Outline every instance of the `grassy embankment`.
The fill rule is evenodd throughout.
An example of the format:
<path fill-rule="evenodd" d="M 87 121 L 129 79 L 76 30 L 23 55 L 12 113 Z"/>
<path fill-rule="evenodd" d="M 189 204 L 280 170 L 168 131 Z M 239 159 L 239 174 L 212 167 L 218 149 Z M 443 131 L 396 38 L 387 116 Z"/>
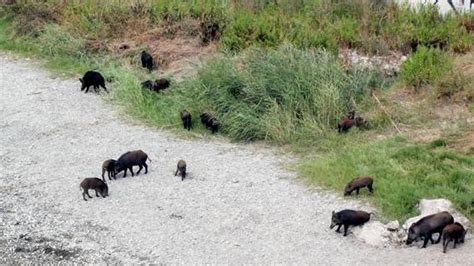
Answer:
<path fill-rule="evenodd" d="M 461 118 L 451 130 L 441 131 L 440 138 L 430 143 L 418 143 L 409 131 L 431 127 L 429 115 L 395 101 L 394 94 L 408 90 L 426 102 L 415 107 L 426 110 L 439 103 L 438 97 L 471 101 L 474 95 L 473 78 L 458 70 L 466 66 L 459 63 L 472 48 L 474 37 L 462 24 L 473 19 L 470 15 L 440 17 L 434 8 L 426 8 L 417 13 L 408 8 L 389 4 L 373 4 L 369 1 L 277 1 L 278 5 L 265 3 L 274 1 L 214 1 L 183 1 L 165 0 L 122 5 L 110 0 L 99 8 L 95 1 L 58 4 L 54 1 L 31 4 L 19 4 L 2 8 L 0 24 L 0 48 L 46 59 L 47 66 L 60 73 L 76 75 L 91 69 L 99 69 L 112 84 L 113 92 L 109 99 L 133 115 L 152 125 L 169 128 L 181 133 L 178 113 L 185 108 L 193 113 L 195 121 L 194 135 L 206 132 L 196 120 L 200 111 L 211 110 L 223 124 L 222 134 L 239 141 L 265 140 L 270 143 L 287 146 L 301 157 L 297 170 L 309 181 L 340 192 L 347 181 L 358 175 L 373 175 L 376 179 L 376 193 L 370 197 L 363 193 L 360 197 L 371 201 L 389 218 L 404 218 L 415 213 L 415 204 L 421 198 L 445 197 L 453 201 L 457 208 L 472 219 L 474 215 L 472 208 L 474 191 L 474 162 L 471 149 L 467 154 L 451 149 L 449 145 L 469 130 Z M 176 35 L 201 39 L 204 47 L 208 41 L 216 45 L 221 52 L 200 68 L 196 77 L 173 85 L 171 89 L 158 95 L 139 88 L 140 81 L 155 77 L 130 62 L 147 43 L 139 44 L 141 36 L 150 32 L 171 38 Z M 359 68 L 345 69 L 335 55 L 340 49 L 349 48 L 368 54 L 387 54 L 393 51 L 406 52 L 415 43 L 422 47 L 406 61 L 397 80 L 386 79 L 376 71 L 367 71 Z M 334 128 L 337 121 L 355 102 L 359 112 L 370 120 L 369 130 L 353 130 L 349 134 L 337 135 Z M 374 91 L 379 97 L 395 122 L 406 126 L 407 133 L 396 137 L 386 114 L 370 96 Z M 124 40 L 139 43 L 127 52 L 117 50 L 110 44 Z M 422 48 L 423 43 L 442 45 L 444 50 Z M 216 26 L 220 29 L 215 36 L 206 26 Z"/>

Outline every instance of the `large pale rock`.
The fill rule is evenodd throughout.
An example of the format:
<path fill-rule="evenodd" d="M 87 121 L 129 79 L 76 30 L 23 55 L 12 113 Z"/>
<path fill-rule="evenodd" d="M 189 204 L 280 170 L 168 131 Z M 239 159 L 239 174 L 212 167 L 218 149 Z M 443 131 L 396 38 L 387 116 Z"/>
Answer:
<path fill-rule="evenodd" d="M 373 246 L 377 246 L 381 247 L 386 246 L 390 243 L 390 239 L 391 233 L 387 229 L 385 225 L 378 221 L 371 221 L 360 227 L 353 227 L 352 231 L 356 238 L 357 238 L 368 244 Z"/>
<path fill-rule="evenodd" d="M 407 230 L 411 225 L 419 220 L 424 217 L 432 214 L 444 211 L 448 211 L 454 218 L 455 222 L 459 222 L 466 228 L 471 228 L 471 224 L 469 220 L 464 216 L 460 213 L 455 210 L 452 204 L 449 200 L 445 199 L 421 199 L 416 208 L 420 211 L 420 215 L 407 219 L 403 226 L 403 229 Z"/>

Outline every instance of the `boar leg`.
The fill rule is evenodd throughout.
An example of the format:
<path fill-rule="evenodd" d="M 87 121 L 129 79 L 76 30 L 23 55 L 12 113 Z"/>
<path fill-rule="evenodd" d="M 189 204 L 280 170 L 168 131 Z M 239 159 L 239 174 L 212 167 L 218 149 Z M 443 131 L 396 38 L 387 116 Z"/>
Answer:
<path fill-rule="evenodd" d="M 136 172 L 137 176 L 143 168 L 143 167 L 140 163 L 139 168 L 139 169 L 137 173 Z"/>
<path fill-rule="evenodd" d="M 106 88 L 105 85 L 101 84 L 100 86 L 106 91 L 107 94 L 108 92 Z"/>
<path fill-rule="evenodd" d="M 428 242 L 431 238 L 431 235 L 427 236 L 425 234 L 424 238 L 424 242 L 422 248 L 426 248 Z"/>
<path fill-rule="evenodd" d="M 109 180 L 112 180 L 112 172 L 110 171 L 108 171 L 108 176 Z"/>
<path fill-rule="evenodd" d="M 449 243 L 449 240 L 444 239 L 443 242 L 443 253 L 446 253 L 447 247 Z"/>
<path fill-rule="evenodd" d="M 133 171 L 133 166 L 129 166 L 131 167 L 129 169 L 132 175 L 132 177 L 135 175 Z"/>
<path fill-rule="evenodd" d="M 104 182 L 105 182 L 105 180 L 104 175 L 106 170 L 104 167 L 102 170 L 102 178 Z"/>
<path fill-rule="evenodd" d="M 356 195 L 359 195 L 359 188 L 357 188 L 356 191 Z"/>
<path fill-rule="evenodd" d="M 87 86 L 85 92 L 86 94 L 88 92 L 89 88 L 89 86 Z"/>
<path fill-rule="evenodd" d="M 373 188 L 371 183 L 370 185 L 368 185 L 369 192 L 372 194 L 373 192 Z"/>
<path fill-rule="evenodd" d="M 457 239 L 455 237 L 454 242 L 453 248 L 456 248 L 457 243 Z"/>
<path fill-rule="evenodd" d="M 175 174 L 175 176 L 177 176 L 179 169 L 180 168 L 177 168 Z"/>
<path fill-rule="evenodd" d="M 125 168 L 124 170 L 124 174 L 123 177 L 125 178 L 127 175 L 127 170 L 129 169 Z"/>
<path fill-rule="evenodd" d="M 94 87 L 94 91 L 97 93 L 99 93 L 99 87 L 96 85 L 92 86 Z"/>
<path fill-rule="evenodd" d="M 86 196 L 85 198 L 86 192 L 83 192 L 82 195 L 83 195 L 83 199 L 86 201 L 87 201 Z"/>
<path fill-rule="evenodd" d="M 96 197 L 100 197 L 98 191 L 98 189 L 95 189 Z"/>
<path fill-rule="evenodd" d="M 340 232 L 340 227 L 341 229 L 342 224 L 339 224 L 337 229 L 336 232 Z"/>
<path fill-rule="evenodd" d="M 148 164 L 147 166 L 146 162 L 144 162 L 143 165 L 145 168 L 145 174 L 149 173 L 148 172 Z"/>
<path fill-rule="evenodd" d="M 344 235 L 342 236 L 347 236 L 347 232 L 349 225 L 348 224 L 344 224 Z"/>

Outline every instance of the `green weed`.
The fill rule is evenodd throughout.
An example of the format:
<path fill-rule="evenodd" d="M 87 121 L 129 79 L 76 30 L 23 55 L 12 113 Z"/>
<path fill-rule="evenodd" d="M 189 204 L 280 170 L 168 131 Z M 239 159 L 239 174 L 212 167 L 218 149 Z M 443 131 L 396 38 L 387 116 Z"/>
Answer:
<path fill-rule="evenodd" d="M 402 64 L 400 72 L 400 80 L 407 86 L 411 86 L 418 90 L 422 85 L 433 84 L 441 78 L 446 73 L 452 69 L 452 63 L 448 56 L 440 50 L 426 47 L 421 47 Z"/>

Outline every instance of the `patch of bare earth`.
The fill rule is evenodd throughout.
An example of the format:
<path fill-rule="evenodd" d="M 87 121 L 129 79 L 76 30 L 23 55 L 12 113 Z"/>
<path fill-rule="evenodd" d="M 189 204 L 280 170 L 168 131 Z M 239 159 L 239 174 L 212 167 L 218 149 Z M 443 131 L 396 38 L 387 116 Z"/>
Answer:
<path fill-rule="evenodd" d="M 203 43 L 200 28 L 200 23 L 197 19 L 188 18 L 179 23 L 165 23 L 161 27 L 152 29 L 140 34 L 133 32 L 129 32 L 122 37 L 116 39 L 110 42 L 108 49 L 122 56 L 129 57 L 131 65 L 140 65 L 140 58 L 136 55 L 142 50 L 146 50 L 154 57 L 156 64 L 155 69 L 158 73 L 173 76 L 175 80 L 179 81 L 195 73 L 197 65 L 205 58 L 216 52 L 216 44 L 212 42 L 207 44 Z"/>

